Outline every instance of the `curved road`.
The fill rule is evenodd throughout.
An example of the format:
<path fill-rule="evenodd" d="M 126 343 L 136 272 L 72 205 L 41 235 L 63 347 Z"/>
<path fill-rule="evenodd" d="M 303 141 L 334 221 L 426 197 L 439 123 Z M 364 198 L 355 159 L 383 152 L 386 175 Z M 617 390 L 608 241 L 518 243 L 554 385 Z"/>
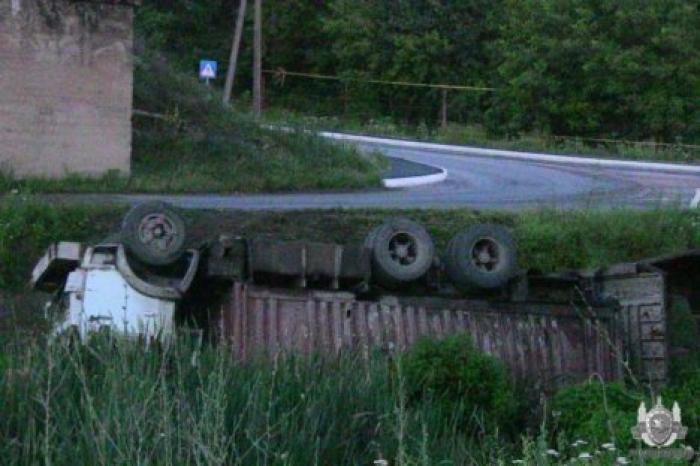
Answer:
<path fill-rule="evenodd" d="M 367 150 L 379 150 L 390 156 L 438 166 L 448 170 L 447 181 L 437 184 L 394 190 L 376 190 L 367 192 L 237 195 L 84 195 L 70 196 L 70 201 L 97 203 L 116 202 L 129 204 L 151 199 L 162 199 L 184 208 L 236 209 L 247 210 L 281 210 L 339 208 L 466 208 L 491 209 L 554 208 L 597 208 L 622 207 L 649 208 L 665 206 L 689 206 L 700 185 L 700 175 L 663 172 L 638 171 L 634 169 L 545 163 L 466 154 L 455 154 L 433 149 L 405 149 L 375 144 L 361 143 L 360 148 Z M 66 201 L 65 195 L 55 200 Z"/>

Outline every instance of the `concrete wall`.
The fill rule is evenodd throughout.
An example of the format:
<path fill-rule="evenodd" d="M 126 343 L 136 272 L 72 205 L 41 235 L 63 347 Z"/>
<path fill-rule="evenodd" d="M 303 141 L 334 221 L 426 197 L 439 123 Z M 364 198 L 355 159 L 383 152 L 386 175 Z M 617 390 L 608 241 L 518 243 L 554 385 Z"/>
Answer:
<path fill-rule="evenodd" d="M 130 168 L 133 65 L 132 50 L 132 7 L 126 1 L 24 0 L 0 0 L 0 164 L 3 171 L 11 171 L 17 176 L 61 177 L 68 173 L 98 175 L 110 170 L 128 173 Z"/>

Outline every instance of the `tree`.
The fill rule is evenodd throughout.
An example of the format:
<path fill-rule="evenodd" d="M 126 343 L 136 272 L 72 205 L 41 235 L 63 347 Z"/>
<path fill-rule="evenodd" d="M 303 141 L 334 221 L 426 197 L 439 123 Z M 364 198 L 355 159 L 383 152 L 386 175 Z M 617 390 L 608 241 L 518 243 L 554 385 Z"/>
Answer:
<path fill-rule="evenodd" d="M 494 127 L 506 128 L 512 132 L 535 130 L 547 134 L 573 135 L 673 141 L 677 138 L 689 139 L 700 134 L 698 116 L 700 101 L 700 16 L 697 4 L 680 0 L 651 0 L 644 2 L 632 0 L 509 0 L 503 25 L 495 50 L 500 65 L 498 69 L 500 91 L 492 113 Z"/>
<path fill-rule="evenodd" d="M 358 73 L 361 77 L 399 81 L 479 85 L 488 84 L 488 66 L 487 45 L 495 36 L 497 22 L 494 18 L 502 1 L 472 0 L 422 1 L 414 0 L 391 0 L 383 3 L 370 0 L 336 0 L 331 3 L 331 13 L 324 22 L 340 74 Z M 423 90 L 395 88 L 374 89 L 372 93 L 361 92 L 369 98 L 384 101 L 384 109 L 418 120 L 428 115 L 433 122 L 437 121 L 442 96 L 439 90 Z M 472 97 L 461 97 L 462 110 L 474 102 Z M 452 107 L 461 103 L 451 93 Z"/>

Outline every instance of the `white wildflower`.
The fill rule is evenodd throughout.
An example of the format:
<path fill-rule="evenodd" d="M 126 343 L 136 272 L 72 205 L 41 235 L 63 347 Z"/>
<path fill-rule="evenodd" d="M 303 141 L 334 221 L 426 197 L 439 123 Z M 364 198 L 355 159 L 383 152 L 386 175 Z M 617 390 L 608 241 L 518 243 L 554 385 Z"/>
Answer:
<path fill-rule="evenodd" d="M 377 466 L 389 466 L 389 464 L 387 460 L 385 459 L 378 459 L 374 461 L 373 464 Z"/>
<path fill-rule="evenodd" d="M 578 458 L 584 460 L 588 460 L 592 458 L 592 456 L 590 453 L 586 452 L 583 452 L 578 455 Z"/>
<path fill-rule="evenodd" d="M 621 465 L 625 465 L 630 464 L 630 461 L 625 457 L 619 457 L 616 459 L 616 463 Z"/>
<path fill-rule="evenodd" d="M 546 452 L 546 454 L 552 456 L 557 457 L 561 454 L 559 452 L 553 449 L 548 449 Z"/>
<path fill-rule="evenodd" d="M 513 460 L 512 463 L 515 464 L 523 464 L 525 463 L 524 460 L 518 459 L 517 460 Z"/>

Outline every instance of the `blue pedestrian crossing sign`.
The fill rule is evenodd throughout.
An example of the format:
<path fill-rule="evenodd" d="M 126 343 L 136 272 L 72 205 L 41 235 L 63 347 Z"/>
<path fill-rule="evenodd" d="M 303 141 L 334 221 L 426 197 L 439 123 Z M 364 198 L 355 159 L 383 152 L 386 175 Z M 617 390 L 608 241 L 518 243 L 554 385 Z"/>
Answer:
<path fill-rule="evenodd" d="M 199 67 L 199 73 L 200 79 L 204 79 L 207 80 L 211 79 L 215 79 L 217 74 L 217 62 L 210 60 L 201 60 Z"/>

